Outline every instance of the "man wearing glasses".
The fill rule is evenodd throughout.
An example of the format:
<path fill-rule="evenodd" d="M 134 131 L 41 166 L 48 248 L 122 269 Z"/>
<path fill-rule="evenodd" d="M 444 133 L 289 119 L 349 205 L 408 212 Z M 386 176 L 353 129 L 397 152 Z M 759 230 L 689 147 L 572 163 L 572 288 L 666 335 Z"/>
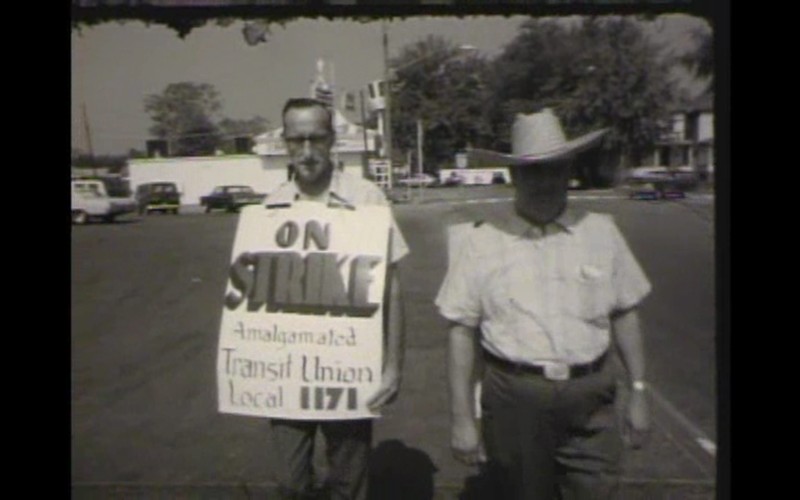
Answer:
<path fill-rule="evenodd" d="M 367 180 L 347 174 L 336 167 L 331 157 L 331 151 L 335 141 L 334 112 L 320 101 L 309 98 L 288 99 L 283 110 L 283 136 L 290 160 L 291 179 L 267 197 L 267 207 L 286 206 L 297 200 L 319 201 L 334 207 L 352 208 L 361 205 L 389 205 L 382 190 Z M 372 419 L 310 421 L 302 420 L 270 419 L 275 450 L 279 487 L 283 498 L 309 498 L 313 492 L 313 447 L 317 429 L 323 433 L 327 447 L 328 470 L 327 485 L 332 499 L 365 499 L 367 494 L 368 457 L 371 447 Z M 392 218 L 385 304 L 387 304 L 384 325 L 384 363 L 380 387 L 367 402 L 369 409 L 376 410 L 395 400 L 400 386 L 404 344 L 404 327 L 401 294 L 396 271 L 396 263 L 408 253 L 408 246 Z"/>

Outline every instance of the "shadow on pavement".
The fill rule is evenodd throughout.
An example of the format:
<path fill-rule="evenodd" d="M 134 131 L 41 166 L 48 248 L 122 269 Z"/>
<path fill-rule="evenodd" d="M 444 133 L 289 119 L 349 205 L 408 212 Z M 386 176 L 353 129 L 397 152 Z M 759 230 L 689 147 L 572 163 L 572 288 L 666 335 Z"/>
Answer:
<path fill-rule="evenodd" d="M 464 487 L 458 496 L 458 500 L 492 500 L 497 497 L 497 489 L 491 481 L 490 476 L 486 467 L 482 466 L 477 474 L 470 476 L 465 479 Z"/>
<path fill-rule="evenodd" d="M 434 475 L 438 470 L 429 456 L 424 452 L 418 449 L 408 447 L 399 440 L 390 440 L 382 442 L 374 449 L 370 458 L 369 482 L 370 486 L 368 500 L 431 500 L 434 496 Z"/>

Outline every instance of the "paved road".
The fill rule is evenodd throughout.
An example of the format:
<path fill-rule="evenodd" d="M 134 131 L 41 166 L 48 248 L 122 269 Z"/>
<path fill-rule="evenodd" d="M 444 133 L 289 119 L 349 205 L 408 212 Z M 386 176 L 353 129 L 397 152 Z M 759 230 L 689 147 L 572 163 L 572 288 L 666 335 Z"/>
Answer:
<path fill-rule="evenodd" d="M 237 498 L 270 491 L 273 456 L 263 420 L 216 413 L 215 349 L 228 260 L 237 217 L 226 213 L 199 214 L 190 210 L 179 216 L 157 216 L 74 228 L 72 242 L 72 476 L 75 498 L 105 498 L 113 491 L 166 492 L 167 496 Z M 600 193 L 573 196 L 574 204 L 613 214 L 654 285 L 654 292 L 642 309 L 656 426 L 646 449 L 626 455 L 625 469 L 626 498 L 713 498 L 715 422 L 713 203 L 705 196 L 678 202 L 635 202 Z M 481 490 L 475 471 L 457 463 L 449 456 L 444 377 L 445 329 L 431 302 L 445 270 L 443 220 L 480 218 L 506 204 L 510 191 L 497 188 L 440 194 L 396 205 L 396 214 L 413 253 L 400 265 L 406 294 L 409 334 L 406 370 L 402 395 L 375 428 L 375 498 L 389 498 L 389 491 L 406 493 L 399 498 L 452 498 Z"/>

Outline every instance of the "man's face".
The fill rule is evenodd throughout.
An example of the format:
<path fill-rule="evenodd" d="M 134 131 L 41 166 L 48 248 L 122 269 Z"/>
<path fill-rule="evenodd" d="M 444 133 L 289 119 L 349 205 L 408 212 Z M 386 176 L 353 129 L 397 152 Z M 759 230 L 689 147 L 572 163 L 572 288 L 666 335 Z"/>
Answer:
<path fill-rule="evenodd" d="M 570 172 L 570 162 L 560 161 L 559 164 L 546 163 L 512 167 L 511 172 L 515 188 L 515 204 L 517 211 L 539 224 L 544 224 L 556 219 L 566 206 Z"/>
<path fill-rule="evenodd" d="M 316 192 L 327 187 L 334 166 L 330 160 L 330 152 L 333 144 L 334 136 L 329 126 L 330 120 L 328 113 L 319 107 L 289 109 L 284 118 L 284 139 L 291 162 L 294 166 L 296 182 L 301 189 Z"/>

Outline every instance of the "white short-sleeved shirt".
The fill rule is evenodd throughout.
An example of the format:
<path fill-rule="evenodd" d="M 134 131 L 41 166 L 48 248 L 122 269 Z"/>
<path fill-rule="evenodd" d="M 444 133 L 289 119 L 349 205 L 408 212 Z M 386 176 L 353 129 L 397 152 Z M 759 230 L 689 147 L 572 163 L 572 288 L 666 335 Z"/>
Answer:
<path fill-rule="evenodd" d="M 450 232 L 451 258 L 446 275 L 435 301 L 441 315 L 450 320 L 472 327 L 480 327 L 482 346 L 495 355 L 511 361 L 530 364 L 557 362 L 572 364 L 591 362 L 607 350 L 610 342 L 610 314 L 636 306 L 651 291 L 651 285 L 611 217 L 606 215 L 567 209 L 556 221 L 545 226 L 545 234 L 512 212 L 497 222 L 453 226 Z"/>
<path fill-rule="evenodd" d="M 335 170 L 328 190 L 317 197 L 312 199 L 327 202 L 332 206 L 339 205 L 350 205 L 354 206 L 365 205 L 390 206 L 383 191 L 374 184 L 362 178 L 343 172 Z M 286 181 L 273 192 L 269 194 L 266 200 L 266 205 L 271 206 L 291 203 L 297 200 L 310 198 L 303 195 L 294 181 Z M 392 214 L 389 253 L 389 262 L 396 263 L 409 253 L 409 248 Z"/>

